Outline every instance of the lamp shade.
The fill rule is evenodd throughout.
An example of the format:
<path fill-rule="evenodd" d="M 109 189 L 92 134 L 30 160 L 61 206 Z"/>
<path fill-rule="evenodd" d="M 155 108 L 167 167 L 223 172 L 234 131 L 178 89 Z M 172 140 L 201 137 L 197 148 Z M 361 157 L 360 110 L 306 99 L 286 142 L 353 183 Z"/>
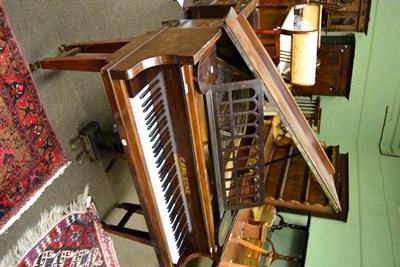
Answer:
<path fill-rule="evenodd" d="M 295 33 L 292 34 L 291 63 L 291 82 L 298 85 L 303 86 L 311 86 L 315 84 L 317 57 L 318 32 L 317 30 L 311 31 Z"/>

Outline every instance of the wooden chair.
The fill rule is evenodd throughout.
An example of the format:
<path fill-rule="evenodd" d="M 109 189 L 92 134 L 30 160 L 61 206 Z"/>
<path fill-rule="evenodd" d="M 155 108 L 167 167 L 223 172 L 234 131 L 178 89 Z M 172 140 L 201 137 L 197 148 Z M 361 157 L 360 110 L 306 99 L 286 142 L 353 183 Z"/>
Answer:
<path fill-rule="evenodd" d="M 308 239 L 311 216 L 310 213 L 308 216 L 306 226 L 287 223 L 284 219 L 282 215 L 278 214 L 277 215 L 280 219 L 279 223 L 267 228 L 269 232 L 272 232 L 288 228 L 299 230 L 305 232 L 305 242 L 303 245 L 302 254 L 300 257 L 296 256 L 284 255 L 282 253 L 278 252 L 273 241 L 268 237 L 264 236 L 265 232 L 256 229 L 261 227 L 262 223 L 250 220 L 243 225 L 242 236 L 234 239 L 238 244 L 243 247 L 242 252 L 248 260 L 243 260 L 243 257 L 235 262 L 226 262 L 226 261 L 219 263 L 219 267 L 228 267 L 226 266 L 240 267 L 259 266 L 258 259 L 263 254 L 266 258 L 266 267 L 270 267 L 275 260 L 282 260 L 296 263 L 300 266 L 304 266 L 307 248 Z M 268 242 L 270 246 L 269 250 L 263 248 L 264 242 Z M 255 238 L 264 238 L 263 242 L 257 242 Z"/>

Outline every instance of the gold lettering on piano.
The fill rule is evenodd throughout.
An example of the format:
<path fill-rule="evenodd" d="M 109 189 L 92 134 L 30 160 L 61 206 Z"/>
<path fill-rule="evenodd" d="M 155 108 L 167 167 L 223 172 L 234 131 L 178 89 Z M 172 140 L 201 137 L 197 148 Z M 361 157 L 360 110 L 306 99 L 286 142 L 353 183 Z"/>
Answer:
<path fill-rule="evenodd" d="M 182 157 L 180 157 L 179 160 L 182 177 L 183 185 L 185 193 L 185 194 L 190 195 L 191 193 L 189 185 L 189 181 L 187 172 L 186 163 L 185 159 Z"/>

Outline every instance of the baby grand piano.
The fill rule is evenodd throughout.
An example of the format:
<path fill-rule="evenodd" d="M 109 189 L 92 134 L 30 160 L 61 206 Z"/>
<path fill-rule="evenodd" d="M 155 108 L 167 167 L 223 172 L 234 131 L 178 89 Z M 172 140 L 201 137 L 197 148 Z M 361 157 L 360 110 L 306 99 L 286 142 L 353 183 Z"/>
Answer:
<path fill-rule="evenodd" d="M 67 46 L 67 51 L 59 57 L 43 59 L 35 63 L 36 68 L 101 72 L 122 143 L 149 232 L 150 238 L 161 266 L 183 266 L 193 258 L 205 255 L 218 262 L 226 240 L 219 240 L 220 221 L 226 213 L 235 214 L 234 210 L 243 210 L 264 204 L 264 152 L 263 113 L 264 98 L 271 102 L 335 210 L 339 212 L 340 206 L 332 176 L 335 171 L 270 58 L 258 40 L 244 16 L 238 16 L 232 10 L 225 20 L 197 27 L 168 27 L 133 38 L 95 42 L 76 43 Z M 234 67 L 221 68 L 221 62 L 228 62 L 226 55 L 236 55 L 232 61 L 241 63 Z M 230 71 L 238 68 L 244 71 L 245 75 Z M 234 224 L 235 215 L 228 224 Z M 219 51 L 224 51 L 220 60 Z"/>

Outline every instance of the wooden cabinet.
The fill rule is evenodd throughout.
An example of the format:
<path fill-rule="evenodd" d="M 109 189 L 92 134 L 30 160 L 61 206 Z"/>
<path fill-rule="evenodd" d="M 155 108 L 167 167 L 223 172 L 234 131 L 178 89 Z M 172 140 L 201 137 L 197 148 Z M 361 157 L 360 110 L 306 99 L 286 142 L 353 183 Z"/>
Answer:
<path fill-rule="evenodd" d="M 242 14 L 248 17 L 253 11 L 257 5 L 257 0 L 198 0 L 189 5 L 185 5 L 185 17 L 189 19 L 207 19 L 224 18 L 228 13 L 231 8 L 233 8 L 237 14 Z"/>
<path fill-rule="evenodd" d="M 304 157 L 300 154 L 298 149 L 294 143 L 287 137 L 283 142 L 278 141 L 270 147 L 266 162 L 265 171 L 265 203 L 276 206 L 278 210 L 294 213 L 306 214 L 310 212 L 312 216 L 322 217 L 342 221 L 347 221 L 349 207 L 348 168 L 348 154 L 341 154 L 338 146 L 328 146 L 324 148 L 327 155 L 335 169 L 335 173 L 333 178 L 341 207 L 341 212 L 335 212 L 324 192 L 321 186 L 313 174 Z M 276 126 L 267 120 L 264 124 L 266 132 L 269 132 L 269 137 L 274 135 L 271 131 L 275 130 Z"/>
<path fill-rule="evenodd" d="M 300 4 L 305 2 L 307 1 L 301 0 L 259 0 L 259 6 L 286 6 Z"/>
<path fill-rule="evenodd" d="M 324 29 L 327 31 L 352 31 L 363 32 L 367 34 L 368 28 L 369 17 L 371 2 L 371 0 L 323 0 L 320 2 L 325 2 L 328 4 L 336 4 L 340 5 L 343 9 L 339 11 L 333 10 L 326 8 L 324 14 Z"/>
<path fill-rule="evenodd" d="M 321 42 L 321 46 L 318 50 L 318 58 L 320 61 L 320 65 L 317 69 L 316 76 L 316 82 L 314 86 L 305 87 L 293 85 L 292 90 L 293 94 L 298 95 L 318 95 L 341 96 L 349 97 L 352 73 L 355 44 L 355 38 L 353 34 L 346 36 L 323 36 Z"/>
<path fill-rule="evenodd" d="M 372 0 L 316 0 L 312 1 L 302 0 L 259 0 L 259 6 L 287 6 L 291 5 L 304 4 L 308 2 L 312 3 L 313 2 L 320 3 L 324 6 L 323 10 L 323 29 L 326 31 L 354 31 L 367 33 L 368 27 L 370 9 Z"/>

